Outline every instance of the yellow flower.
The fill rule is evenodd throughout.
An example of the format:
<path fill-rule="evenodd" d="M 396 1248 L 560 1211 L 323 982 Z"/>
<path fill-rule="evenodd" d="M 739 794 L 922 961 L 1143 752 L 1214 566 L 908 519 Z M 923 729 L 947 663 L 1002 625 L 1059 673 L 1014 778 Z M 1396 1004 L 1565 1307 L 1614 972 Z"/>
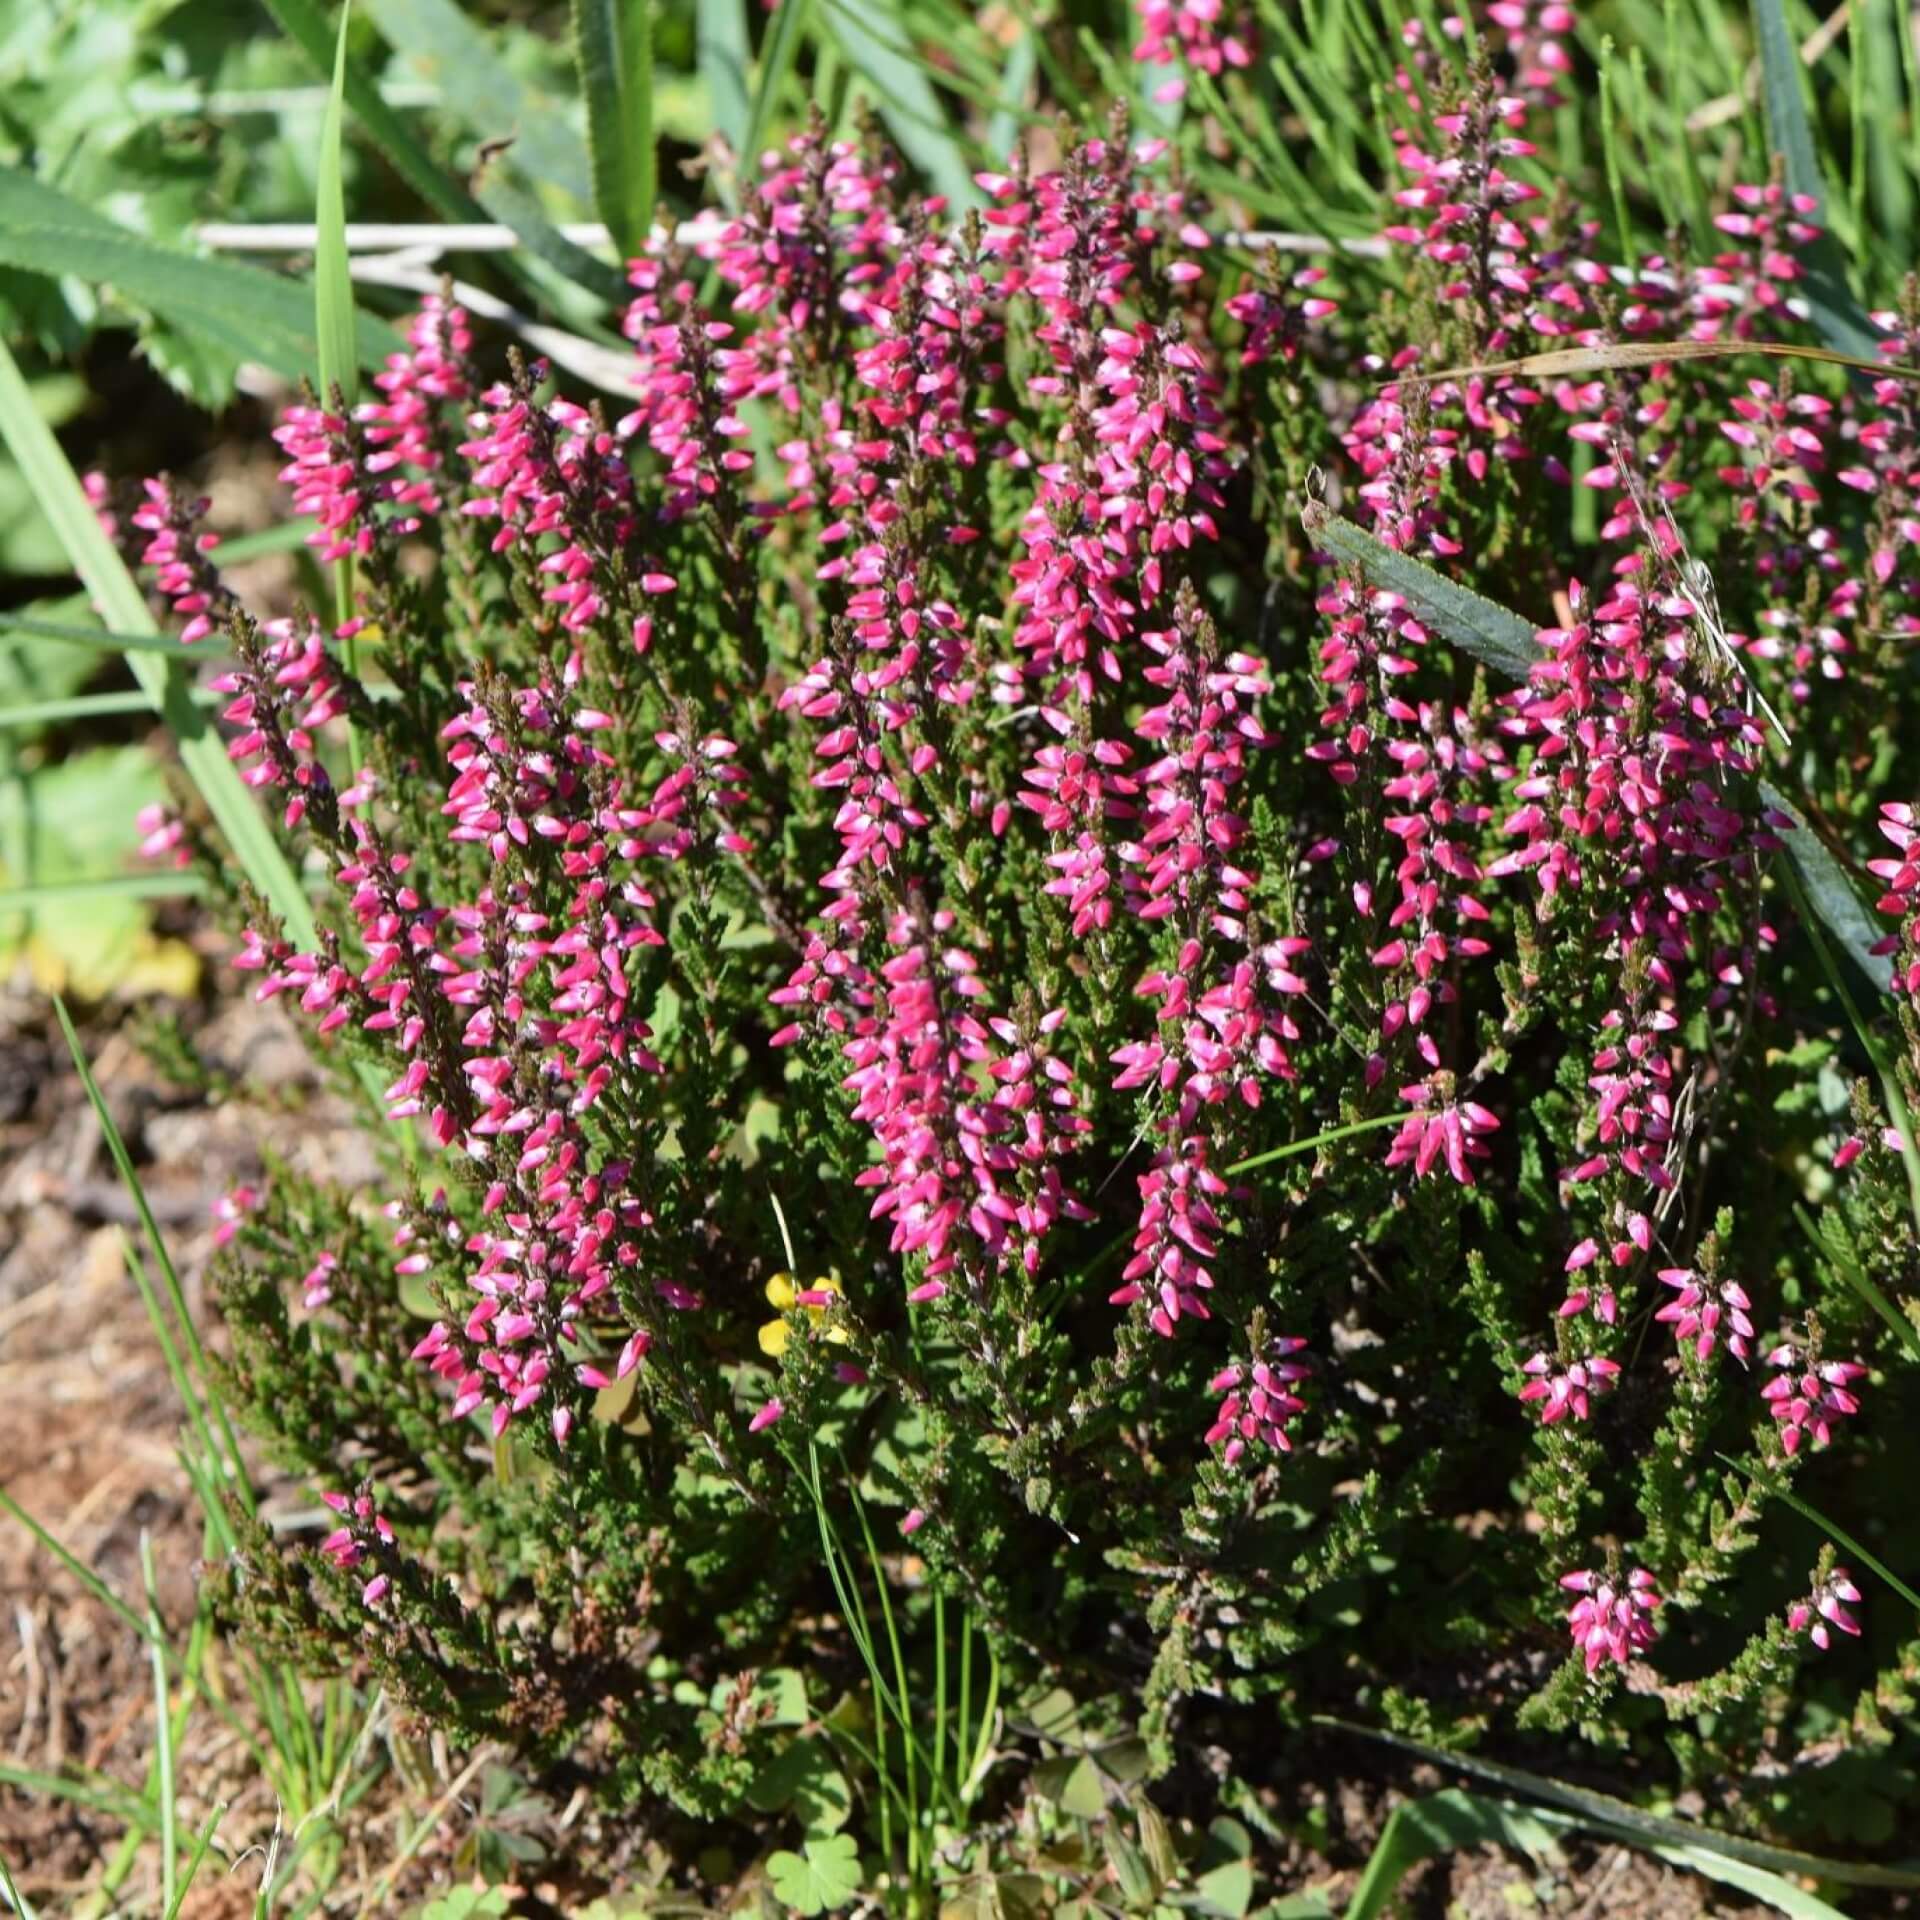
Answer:
<path fill-rule="evenodd" d="M 765 1289 L 766 1298 L 782 1317 L 763 1324 L 758 1331 L 758 1343 L 764 1354 L 776 1358 L 783 1354 L 790 1338 L 791 1322 L 785 1317 L 799 1305 L 816 1326 L 826 1319 L 831 1309 L 829 1304 L 822 1304 L 816 1296 L 825 1295 L 839 1296 L 839 1282 L 831 1276 L 817 1277 L 808 1284 L 805 1302 L 790 1273 L 780 1272 L 771 1277 Z M 825 1337 L 835 1344 L 845 1344 L 850 1338 L 845 1328 L 837 1325 L 826 1327 Z"/>

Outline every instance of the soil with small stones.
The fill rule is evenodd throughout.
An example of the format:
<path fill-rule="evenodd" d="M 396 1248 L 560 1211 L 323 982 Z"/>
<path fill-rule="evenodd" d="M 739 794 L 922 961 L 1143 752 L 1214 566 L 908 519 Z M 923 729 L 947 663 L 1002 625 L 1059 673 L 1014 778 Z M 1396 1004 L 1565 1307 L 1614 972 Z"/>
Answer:
<path fill-rule="evenodd" d="M 0 987 L 0 1468 L 8 1493 L 117 1595 L 143 1606 L 142 1540 L 149 1544 L 160 1611 L 177 1630 L 191 1617 L 203 1541 L 198 1513 L 174 1455 L 181 1406 L 124 1261 L 122 1236 L 138 1224 L 43 997 Z M 218 1339 L 202 1293 L 218 1197 L 260 1174 L 263 1147 L 305 1172 L 359 1185 L 373 1166 L 346 1113 L 324 1092 L 286 1018 L 242 997 L 184 1011 L 200 1058 L 243 1090 L 217 1105 L 168 1084 L 116 1020 L 102 1016 L 82 1036 L 171 1250 L 196 1324 Z M 78 1763 L 139 1788 L 154 1758 L 152 1668 L 138 1638 L 17 1526 L 0 1520 L 0 1766 L 49 1775 Z M 1424 1863 L 1404 1883 L 1399 1911 L 1428 1920 L 1508 1920 L 1531 1911 L 1571 1920 L 1756 1920 L 1767 1912 L 1632 1849 L 1570 1842 L 1563 1857 L 1532 1864 L 1489 1848 Z M 221 1801 L 222 1866 L 198 1880 L 183 1911 L 188 1920 L 235 1920 L 251 1911 L 258 1866 L 225 1862 L 271 1839 L 276 1808 L 239 1732 L 206 1713 L 194 1715 L 176 1764 L 182 1819 L 194 1827 Z M 124 1831 L 114 1818 L 49 1796 L 0 1789 L 0 1850 L 29 1899 L 55 1913 L 96 1884 Z M 1404 1783 L 1346 1777 L 1316 1791 L 1336 1860 L 1364 1861 Z M 339 1884 L 342 1910 L 352 1913 L 391 1855 L 403 1797 L 394 1785 L 361 1808 Z M 1303 1849 L 1282 1865 L 1282 1883 L 1321 1890 L 1338 1913 L 1358 1878 Z M 152 1859 L 137 1863 L 125 1894 L 151 1890 Z"/>

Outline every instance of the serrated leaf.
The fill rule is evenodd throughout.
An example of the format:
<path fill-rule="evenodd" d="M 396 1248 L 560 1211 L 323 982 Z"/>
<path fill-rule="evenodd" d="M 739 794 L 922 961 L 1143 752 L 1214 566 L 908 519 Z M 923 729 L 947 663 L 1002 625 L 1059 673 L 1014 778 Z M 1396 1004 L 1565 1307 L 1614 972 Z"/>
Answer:
<path fill-rule="evenodd" d="M 800 1852 L 776 1851 L 766 1863 L 773 1894 L 785 1907 L 809 1920 L 822 1913 L 849 1905 L 860 1889 L 862 1880 L 857 1842 L 845 1833 L 807 1840 Z"/>
<path fill-rule="evenodd" d="M 1419 622 L 1508 679 L 1525 681 L 1533 665 L 1544 657 L 1530 622 L 1402 553 L 1316 502 L 1308 505 L 1301 518 L 1310 538 L 1340 561 L 1359 570 L 1372 585 L 1399 595 Z"/>
<path fill-rule="evenodd" d="M 653 219 L 657 169 L 653 97 L 653 29 L 651 0 L 571 0 L 575 55 L 586 111 L 595 204 L 624 260 L 643 251 Z"/>
<path fill-rule="evenodd" d="M 13 167 L 0 165 L 0 263 L 51 276 L 71 275 L 95 286 L 108 286 L 179 327 L 197 330 L 239 359 L 254 361 L 295 380 L 311 371 L 318 356 L 313 290 L 300 280 L 232 261 L 202 258 L 143 237 Z M 392 328 L 368 315 L 355 323 L 356 357 L 376 361 L 403 344 Z"/>

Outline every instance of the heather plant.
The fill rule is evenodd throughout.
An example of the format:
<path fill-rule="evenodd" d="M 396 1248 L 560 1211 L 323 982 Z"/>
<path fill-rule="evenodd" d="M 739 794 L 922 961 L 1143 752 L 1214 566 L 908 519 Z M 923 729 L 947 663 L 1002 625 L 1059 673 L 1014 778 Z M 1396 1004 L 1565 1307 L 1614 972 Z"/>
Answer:
<path fill-rule="evenodd" d="M 319 890 L 311 940 L 233 877 L 192 807 L 146 820 L 150 855 L 205 870 L 252 993 L 285 1006 L 366 1113 L 382 1180 L 350 1193 L 278 1166 L 222 1203 L 223 1397 L 333 1512 L 324 1538 L 285 1540 L 236 1511 L 218 1599 L 273 1654 L 374 1677 L 419 1721 L 655 1817 L 780 1827 L 773 1891 L 803 1913 L 845 1903 L 849 1821 L 916 1891 L 958 1873 L 951 1837 L 1025 1782 L 1085 1818 L 1141 1783 L 1191 1813 L 1260 1799 L 1276 1749 L 1330 1716 L 1456 1751 L 1531 1739 L 1699 1799 L 1730 1830 L 1872 1850 L 1912 1769 L 1917 1633 L 1897 1466 L 1916 1429 L 1920 901 L 1911 761 L 1920 295 L 1908 284 L 1849 366 L 1821 344 L 1827 244 L 1814 199 L 1764 165 L 1714 201 L 1710 231 L 1631 258 L 1534 148 L 1574 85 L 1563 10 L 1500 5 L 1436 38 L 1410 27 L 1383 108 L 1392 164 L 1372 186 L 1385 261 L 1264 246 L 1127 116 L 1015 150 L 964 213 L 923 192 L 878 129 L 809 128 L 768 151 L 734 212 L 652 239 L 630 264 L 631 400 L 581 399 L 441 292 L 360 400 L 309 390 L 278 428 L 287 484 L 349 599 L 263 618 L 227 585 L 204 501 L 164 476 L 95 499 L 219 694 L 229 753 Z M 1218 7 L 1148 6 L 1136 58 L 1226 104 L 1255 29 Z M 1226 1863 L 1150 1836 L 1137 1815 L 1155 1890 Z M 1845 871 L 1877 829 L 1875 929 Z M 1843 1800 L 1782 1782 L 1880 1782 Z"/>

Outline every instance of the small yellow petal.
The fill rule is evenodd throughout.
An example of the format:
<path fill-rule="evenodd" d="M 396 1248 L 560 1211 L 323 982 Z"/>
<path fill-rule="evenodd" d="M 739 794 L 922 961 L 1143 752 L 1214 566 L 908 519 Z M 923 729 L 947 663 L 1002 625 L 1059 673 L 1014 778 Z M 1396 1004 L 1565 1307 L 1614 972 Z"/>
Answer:
<path fill-rule="evenodd" d="M 786 1320 L 776 1320 L 762 1325 L 758 1331 L 758 1343 L 761 1350 L 770 1357 L 778 1358 L 785 1352 L 790 1336 L 790 1329 Z"/>
<path fill-rule="evenodd" d="M 770 1278 L 765 1289 L 765 1296 L 769 1303 L 779 1311 L 784 1312 L 792 1309 L 796 1298 L 796 1289 L 791 1275 L 780 1271 Z"/>

